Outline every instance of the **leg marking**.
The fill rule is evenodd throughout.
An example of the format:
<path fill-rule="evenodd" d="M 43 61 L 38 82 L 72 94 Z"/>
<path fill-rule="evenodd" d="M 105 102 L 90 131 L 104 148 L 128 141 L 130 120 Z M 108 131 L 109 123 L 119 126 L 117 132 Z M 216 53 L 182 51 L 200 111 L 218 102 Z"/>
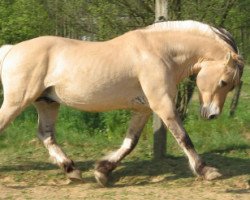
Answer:
<path fill-rule="evenodd" d="M 46 148 L 48 149 L 49 153 L 50 156 L 52 160 L 62 168 L 63 168 L 66 173 L 72 172 L 73 171 L 75 167 L 74 166 L 74 162 L 68 158 L 65 154 L 55 142 L 53 138 L 52 140 L 51 137 L 49 137 L 43 141 Z"/>
<path fill-rule="evenodd" d="M 165 99 L 164 95 L 159 102 L 160 102 L 154 111 L 159 115 L 164 122 L 167 127 L 175 138 L 179 145 L 182 149 L 188 158 L 190 166 L 192 170 L 196 175 L 204 177 L 206 179 L 210 180 L 219 177 L 220 175 L 215 168 L 213 168 L 207 167 L 205 163 L 200 157 L 197 153 L 191 140 L 184 128 L 180 119 L 175 109 L 175 106 L 171 98 L 167 97 Z"/>
<path fill-rule="evenodd" d="M 122 148 L 126 149 L 130 149 L 131 148 L 133 143 L 131 138 L 125 138 L 121 147 Z"/>
<path fill-rule="evenodd" d="M 69 178 L 72 179 L 77 180 L 75 179 L 82 180 L 80 171 L 76 169 L 73 161 L 67 157 L 67 156 L 57 144 L 56 142 L 54 132 L 55 134 L 55 124 L 58 112 L 59 106 L 59 104 L 55 102 L 50 102 L 50 103 L 42 101 L 39 101 L 34 103 L 39 115 L 39 128 L 38 135 L 39 139 L 43 142 L 45 146 L 48 150 L 49 154 L 52 159 L 59 167 L 63 169 Z"/>
<path fill-rule="evenodd" d="M 96 163 L 95 170 L 95 177 L 97 181 L 100 185 L 105 186 L 108 180 L 108 175 L 114 170 L 124 157 L 128 155 L 135 147 L 138 142 L 139 138 L 144 126 L 146 123 L 150 115 L 150 113 L 139 113 L 135 114 L 134 114 L 131 120 L 129 128 L 127 132 L 126 138 L 124 139 L 123 143 L 120 148 L 116 151 L 106 156 Z"/>

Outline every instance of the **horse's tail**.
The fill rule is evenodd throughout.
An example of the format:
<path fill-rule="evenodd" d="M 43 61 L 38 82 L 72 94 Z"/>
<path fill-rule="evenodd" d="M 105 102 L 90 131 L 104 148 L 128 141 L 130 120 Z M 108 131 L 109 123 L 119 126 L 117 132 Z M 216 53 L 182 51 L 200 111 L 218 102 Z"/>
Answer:
<path fill-rule="evenodd" d="M 6 56 L 10 50 L 13 46 L 14 45 L 3 45 L 0 49 L 0 81 L 1 83 L 2 71 L 3 62 Z"/>

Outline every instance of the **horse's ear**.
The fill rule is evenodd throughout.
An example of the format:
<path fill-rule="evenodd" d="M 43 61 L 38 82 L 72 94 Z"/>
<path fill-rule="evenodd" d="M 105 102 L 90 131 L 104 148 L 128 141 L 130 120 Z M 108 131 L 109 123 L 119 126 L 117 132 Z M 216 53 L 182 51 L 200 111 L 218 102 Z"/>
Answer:
<path fill-rule="evenodd" d="M 228 52 L 226 56 L 226 66 L 232 67 L 235 68 L 235 63 L 233 62 L 235 62 L 231 53 L 232 52 Z"/>

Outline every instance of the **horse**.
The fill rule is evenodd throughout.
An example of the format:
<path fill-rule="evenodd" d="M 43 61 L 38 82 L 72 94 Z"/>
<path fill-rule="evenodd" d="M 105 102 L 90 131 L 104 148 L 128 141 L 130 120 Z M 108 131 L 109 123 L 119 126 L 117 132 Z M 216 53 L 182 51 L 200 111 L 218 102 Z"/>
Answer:
<path fill-rule="evenodd" d="M 68 178 L 74 180 L 82 180 L 81 172 L 75 167 L 74 162 L 67 156 L 56 142 L 55 135 L 55 125 L 59 108 L 61 104 L 84 111 L 96 112 L 120 109 L 127 109 L 132 111 L 132 117 L 124 140 L 120 148 L 96 162 L 94 174 L 97 182 L 103 186 L 107 185 L 109 175 L 118 165 L 135 147 L 140 137 L 141 132 L 152 112 L 156 113 L 168 128 L 187 157 L 191 168 L 194 174 L 207 180 L 218 179 L 221 175 L 218 169 L 207 165 L 198 154 L 178 115 L 175 104 L 175 99 L 177 91 L 177 85 L 185 78 L 192 75 L 197 75 L 196 83 L 199 93 L 201 109 L 201 116 L 207 119 L 212 119 L 220 114 L 227 95 L 240 81 L 243 72 L 244 64 L 232 35 L 224 29 L 216 28 L 207 24 L 195 21 L 188 20 L 186 21 L 172 21 L 155 23 L 146 27 L 131 31 L 107 41 L 97 42 L 83 41 L 53 36 L 43 36 L 15 44 L 1 47 L 0 52 L 1 70 L 1 78 L 4 99 L 0 111 L 0 131 L 4 130 L 28 105 L 33 104 L 38 112 L 38 137 L 47 149 L 50 156 L 59 167 L 63 169 Z"/>

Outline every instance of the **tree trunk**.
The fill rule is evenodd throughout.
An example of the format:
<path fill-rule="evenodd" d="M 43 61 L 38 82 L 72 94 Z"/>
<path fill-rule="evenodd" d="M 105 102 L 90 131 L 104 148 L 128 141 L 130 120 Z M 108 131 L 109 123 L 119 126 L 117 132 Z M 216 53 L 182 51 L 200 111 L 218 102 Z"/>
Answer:
<path fill-rule="evenodd" d="M 168 9 L 168 1 L 166 0 L 155 0 L 155 22 L 164 21 L 166 21 L 168 18 L 168 12 L 166 11 L 168 11 L 167 7 Z"/>

